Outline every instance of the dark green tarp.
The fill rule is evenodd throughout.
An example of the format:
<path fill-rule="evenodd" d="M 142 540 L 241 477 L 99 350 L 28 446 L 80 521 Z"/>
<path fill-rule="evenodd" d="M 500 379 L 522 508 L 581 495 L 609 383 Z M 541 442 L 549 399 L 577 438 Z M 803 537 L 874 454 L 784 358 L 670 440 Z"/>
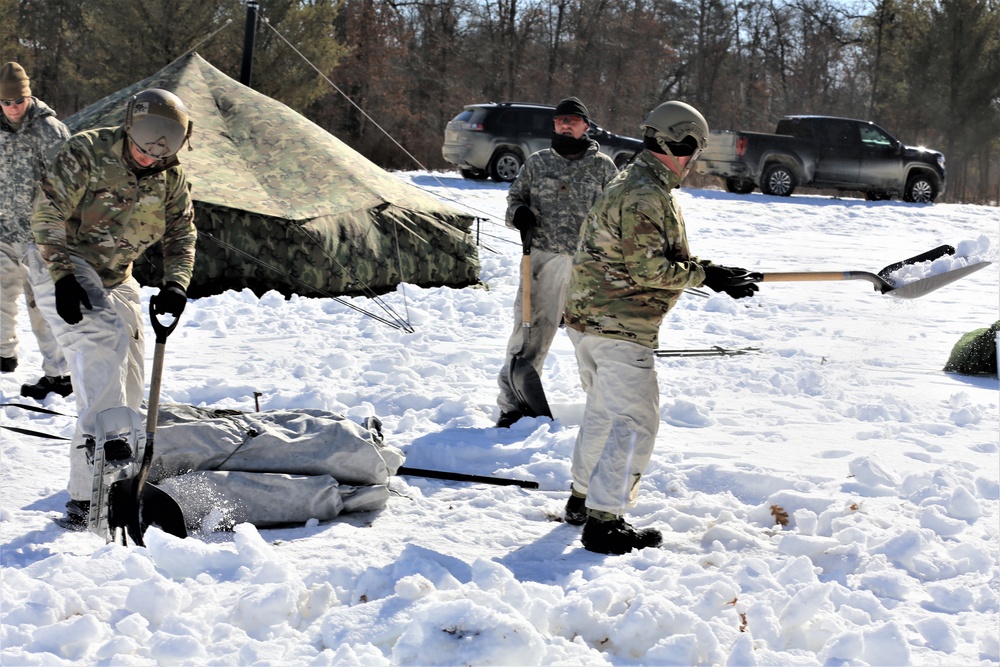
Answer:
<path fill-rule="evenodd" d="M 996 340 L 1000 327 L 1000 321 L 996 321 L 991 327 L 974 330 L 963 335 L 954 346 L 943 370 L 968 375 L 990 376 L 997 377 L 998 373 L 997 344 Z"/>
<path fill-rule="evenodd" d="M 184 148 L 179 155 L 191 185 L 199 234 L 195 271 L 189 294 L 196 297 L 249 287 L 259 294 L 269 289 L 309 296 L 388 292 L 402 281 L 421 286 L 462 286 L 478 283 L 479 259 L 470 230 L 474 220 L 379 167 L 318 126 L 285 105 L 236 82 L 195 53 L 175 61 L 152 76 L 100 100 L 66 119 L 71 132 L 123 123 L 127 99 L 144 88 L 157 87 L 176 93 L 186 105 L 195 126 L 190 151 Z M 143 283 L 157 283 L 156 252 L 150 252 L 147 263 L 136 262 L 136 277 Z M 247 256 L 273 267 L 267 269 Z"/>

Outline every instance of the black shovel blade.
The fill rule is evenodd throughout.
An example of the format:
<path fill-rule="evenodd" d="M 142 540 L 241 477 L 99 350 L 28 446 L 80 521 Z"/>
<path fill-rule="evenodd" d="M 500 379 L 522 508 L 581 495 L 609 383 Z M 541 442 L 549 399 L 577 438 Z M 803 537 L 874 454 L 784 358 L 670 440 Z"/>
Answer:
<path fill-rule="evenodd" d="M 541 381 L 531 363 L 518 354 L 512 357 L 509 367 L 509 381 L 520 410 L 525 416 L 532 417 L 544 416 L 553 419 Z"/>
<path fill-rule="evenodd" d="M 167 533 L 183 539 L 187 537 L 187 531 L 183 511 L 177 502 L 166 491 L 147 481 L 142 487 L 142 495 L 140 505 L 138 509 L 139 519 L 138 533 L 133 522 L 128 525 L 129 535 L 137 546 L 144 546 L 143 537 L 147 528 L 154 525 Z"/>

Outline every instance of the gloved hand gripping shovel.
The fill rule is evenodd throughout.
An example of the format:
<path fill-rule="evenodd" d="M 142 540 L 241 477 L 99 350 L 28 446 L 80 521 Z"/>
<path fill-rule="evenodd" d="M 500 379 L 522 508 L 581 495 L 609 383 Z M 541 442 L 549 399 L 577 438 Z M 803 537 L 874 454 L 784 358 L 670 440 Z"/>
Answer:
<path fill-rule="evenodd" d="M 972 273 L 988 266 L 991 262 L 981 261 L 899 285 L 892 281 L 891 274 L 904 266 L 933 261 L 941 257 L 955 254 L 955 248 L 949 245 L 942 245 L 919 255 L 886 266 L 876 274 L 862 271 L 822 272 L 751 273 L 747 276 L 754 282 L 811 281 L 831 281 L 864 280 L 872 283 L 880 293 L 906 299 L 918 298 Z"/>
<path fill-rule="evenodd" d="M 508 365 L 508 380 L 520 411 L 526 416 L 531 417 L 543 416 L 553 419 L 540 378 L 530 362 L 522 356 L 529 346 L 531 329 L 531 272 L 530 255 L 533 230 L 522 232 L 522 252 L 521 271 L 522 293 L 522 324 L 523 340 L 521 350 L 513 355 Z"/>
<path fill-rule="evenodd" d="M 187 537 L 182 510 L 168 494 L 147 480 L 153 457 L 156 426 L 158 418 L 159 395 L 163 369 L 166 340 L 179 323 L 179 317 L 175 317 L 169 325 L 163 325 L 157 317 L 164 313 L 158 309 L 157 299 L 154 295 L 150 300 L 150 314 L 151 324 L 156 338 L 150 382 L 150 393 L 147 405 L 147 416 L 144 453 L 139 471 L 133 480 L 130 491 L 131 509 L 128 519 L 128 534 L 136 545 L 143 546 L 143 535 L 148 525 L 157 525 L 166 532 L 182 538 Z"/>

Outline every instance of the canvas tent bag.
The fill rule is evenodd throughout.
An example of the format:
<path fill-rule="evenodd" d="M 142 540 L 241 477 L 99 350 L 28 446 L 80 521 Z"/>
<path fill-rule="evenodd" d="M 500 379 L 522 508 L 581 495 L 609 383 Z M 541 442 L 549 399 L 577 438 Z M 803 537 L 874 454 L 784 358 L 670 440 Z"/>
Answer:
<path fill-rule="evenodd" d="M 998 376 L 998 347 L 997 336 L 1000 331 L 1000 321 L 996 321 L 991 327 L 974 330 L 963 335 L 953 348 L 943 370 L 967 375 Z"/>
<path fill-rule="evenodd" d="M 332 519 L 341 513 L 382 509 L 388 500 L 388 478 L 396 473 L 405 458 L 400 450 L 385 443 L 378 418 L 370 418 L 361 424 L 331 412 L 308 409 L 247 413 L 164 403 L 159 409 L 154 456 L 149 479 L 177 500 L 189 529 L 206 531 L 248 522 L 260 527 Z"/>

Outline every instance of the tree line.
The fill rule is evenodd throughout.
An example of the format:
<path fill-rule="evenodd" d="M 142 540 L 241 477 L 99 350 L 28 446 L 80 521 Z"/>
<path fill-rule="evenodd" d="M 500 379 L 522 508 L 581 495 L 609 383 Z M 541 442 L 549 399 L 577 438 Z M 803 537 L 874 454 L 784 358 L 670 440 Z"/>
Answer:
<path fill-rule="evenodd" d="M 570 94 L 585 101 L 595 121 L 612 131 L 635 137 L 644 114 L 663 100 L 683 99 L 702 111 L 712 128 L 771 132 L 781 116 L 803 112 L 871 119 L 904 141 L 944 151 L 949 181 L 942 201 L 1000 205 L 1000 4 L 995 0 L 339 0 L 259 0 L 252 87 L 291 106 L 384 168 L 449 167 L 440 156 L 444 127 L 466 104 L 489 101 L 555 102 Z M 102 97 L 151 74 L 192 49 L 230 76 L 240 78 L 247 2 L 237 0 L 0 0 L 0 39 L 3 61 L 18 60 L 31 76 L 33 91 L 65 117 Z"/>

